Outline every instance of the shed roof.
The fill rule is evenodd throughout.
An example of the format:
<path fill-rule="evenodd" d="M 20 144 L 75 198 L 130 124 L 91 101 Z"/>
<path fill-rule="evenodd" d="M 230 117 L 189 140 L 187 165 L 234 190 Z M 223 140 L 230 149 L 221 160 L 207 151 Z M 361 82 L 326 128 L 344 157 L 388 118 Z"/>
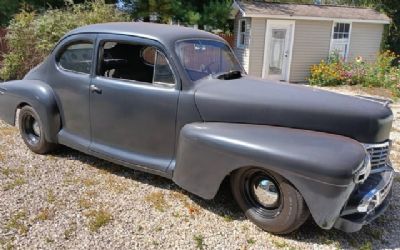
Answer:
<path fill-rule="evenodd" d="M 344 6 L 325 5 L 303 4 L 297 4 L 275 3 L 256 1 L 235 1 L 234 4 L 235 9 L 241 12 L 244 17 L 256 17 L 294 19 L 323 20 L 340 20 L 344 19 L 354 21 L 377 23 L 383 23 L 385 24 L 390 23 L 391 19 L 386 15 L 370 8 L 364 8 Z"/>

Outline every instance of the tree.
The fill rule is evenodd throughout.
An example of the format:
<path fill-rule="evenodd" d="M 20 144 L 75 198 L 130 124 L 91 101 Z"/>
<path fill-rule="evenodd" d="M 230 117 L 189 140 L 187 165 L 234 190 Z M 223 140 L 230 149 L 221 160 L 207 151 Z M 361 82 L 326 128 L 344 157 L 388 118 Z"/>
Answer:
<path fill-rule="evenodd" d="M 229 22 L 228 21 L 230 17 L 231 13 L 231 8 L 228 8 L 228 6 L 231 6 L 231 1 L 227 0 L 223 0 L 219 1 L 215 0 L 213 0 L 203 7 L 202 24 L 223 30 L 224 32 L 229 31 L 231 27 Z"/>
<path fill-rule="evenodd" d="M 59 8 L 64 7 L 67 5 L 84 3 L 86 0 L 0 0 L 0 26 L 6 26 L 14 15 L 19 12 L 20 8 L 25 9 L 30 11 L 34 10 L 38 10 L 40 11 L 45 10 L 51 8 Z M 106 0 L 105 3 L 115 3 L 119 0 Z"/>
<path fill-rule="evenodd" d="M 228 25 L 227 25 L 231 10 L 232 0 L 206 0 L 202 1 L 194 0 L 121 0 L 123 4 L 123 8 L 130 13 L 132 17 L 136 20 L 140 19 L 144 21 L 149 21 L 151 17 L 156 16 L 158 17 L 158 22 L 167 23 L 173 20 L 186 24 L 195 25 L 193 24 L 198 24 L 201 28 L 205 26 L 211 27 L 216 29 L 227 30 Z"/>

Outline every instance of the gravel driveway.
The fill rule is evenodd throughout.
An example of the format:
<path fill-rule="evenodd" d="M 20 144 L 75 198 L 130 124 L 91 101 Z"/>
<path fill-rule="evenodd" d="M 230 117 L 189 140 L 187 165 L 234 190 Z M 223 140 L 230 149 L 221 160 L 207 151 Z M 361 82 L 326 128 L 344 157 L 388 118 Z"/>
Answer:
<path fill-rule="evenodd" d="M 326 231 L 319 228 L 310 219 L 299 231 L 287 236 L 276 236 L 262 231 L 245 219 L 242 213 L 234 203 L 227 184 L 224 183 L 217 197 L 211 201 L 203 200 L 182 190 L 171 181 L 163 178 L 121 167 L 78 152 L 67 148 L 62 148 L 53 154 L 46 156 L 36 155 L 30 152 L 19 137 L 17 129 L 0 122 L 0 249 L 105 249 L 172 249 L 311 249 L 354 248 L 361 249 L 400 248 L 400 174 L 395 179 L 393 201 L 385 215 L 355 234 L 346 234 L 336 230 Z M 400 163 L 400 103 L 396 102 L 393 107 L 396 118 L 392 136 L 395 140 L 392 158 L 398 173 Z M 351 94 L 361 91 L 348 88 L 333 90 Z"/>

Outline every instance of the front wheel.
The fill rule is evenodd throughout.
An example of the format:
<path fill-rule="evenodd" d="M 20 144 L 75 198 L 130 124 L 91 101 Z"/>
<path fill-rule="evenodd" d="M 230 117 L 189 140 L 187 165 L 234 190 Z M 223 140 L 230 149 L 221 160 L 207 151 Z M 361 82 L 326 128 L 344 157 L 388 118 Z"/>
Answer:
<path fill-rule="evenodd" d="M 45 154 L 51 151 L 55 148 L 55 144 L 48 142 L 45 137 L 43 130 L 43 124 L 41 119 L 37 112 L 33 108 L 29 106 L 24 106 L 20 111 L 18 120 L 20 133 L 23 140 L 30 150 L 38 154 Z"/>
<path fill-rule="evenodd" d="M 262 229 L 269 232 L 277 234 L 287 234 L 296 230 L 306 221 L 309 215 L 309 211 L 300 193 L 285 179 L 279 175 L 260 168 L 243 168 L 232 173 L 230 178 L 232 193 L 238 204 L 245 213 L 246 217 Z"/>

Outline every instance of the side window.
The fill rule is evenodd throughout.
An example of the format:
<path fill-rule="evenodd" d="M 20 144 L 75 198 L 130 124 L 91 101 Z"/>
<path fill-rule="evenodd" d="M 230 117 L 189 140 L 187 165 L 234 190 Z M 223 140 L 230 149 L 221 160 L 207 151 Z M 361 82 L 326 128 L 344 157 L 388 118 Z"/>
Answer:
<path fill-rule="evenodd" d="M 102 46 L 100 58 L 100 65 L 98 75 L 109 78 L 129 80 L 150 83 L 175 84 L 175 79 L 169 64 L 165 56 L 154 47 L 145 45 L 128 43 L 107 41 Z"/>
<path fill-rule="evenodd" d="M 80 73 L 90 74 L 92 63 L 93 47 L 94 49 L 93 43 L 87 42 L 81 42 L 79 43 L 75 43 L 67 47 L 58 58 L 58 64 L 62 69 Z"/>
<path fill-rule="evenodd" d="M 161 52 L 157 51 L 155 65 L 154 78 L 153 83 L 159 83 L 175 85 L 175 79 L 172 71 L 165 56 Z"/>

